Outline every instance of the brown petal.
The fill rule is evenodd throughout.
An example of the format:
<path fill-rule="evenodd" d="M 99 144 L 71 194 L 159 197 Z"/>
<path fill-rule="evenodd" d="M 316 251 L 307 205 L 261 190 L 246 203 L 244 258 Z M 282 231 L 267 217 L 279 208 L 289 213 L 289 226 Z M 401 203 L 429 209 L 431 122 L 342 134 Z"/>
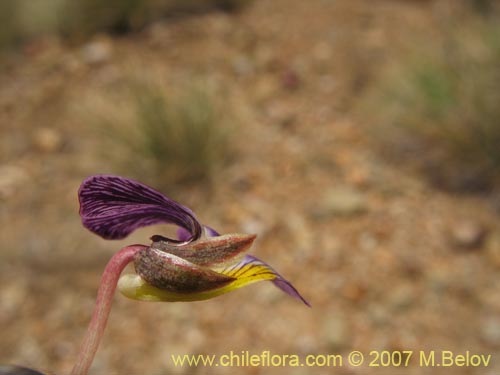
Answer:
<path fill-rule="evenodd" d="M 194 264 L 189 261 L 172 254 L 153 248 L 149 248 L 138 253 L 134 261 L 136 272 L 148 283 L 160 289 L 178 293 L 195 293 L 210 290 L 224 286 L 235 279 L 230 276 L 226 276 L 201 266 Z"/>
<path fill-rule="evenodd" d="M 152 243 L 151 248 L 161 252 L 170 253 L 197 265 L 207 267 L 218 266 L 233 259 L 239 254 L 249 249 L 256 237 L 254 234 L 228 234 L 220 236 L 200 239 L 194 242 L 184 244 L 180 246 L 166 241 L 157 241 Z M 153 236 L 153 241 L 159 237 Z"/>

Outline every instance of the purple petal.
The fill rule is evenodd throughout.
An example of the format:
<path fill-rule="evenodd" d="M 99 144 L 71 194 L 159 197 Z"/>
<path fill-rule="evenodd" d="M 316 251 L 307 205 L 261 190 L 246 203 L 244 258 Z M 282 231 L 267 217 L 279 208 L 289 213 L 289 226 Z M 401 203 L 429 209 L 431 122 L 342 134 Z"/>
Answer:
<path fill-rule="evenodd" d="M 310 303 L 303 297 L 300 294 L 290 282 L 280 276 L 270 282 L 274 283 L 273 284 L 286 293 L 291 296 L 295 298 L 300 300 L 309 307 L 311 307 Z"/>
<path fill-rule="evenodd" d="M 204 225 L 205 233 L 208 237 L 216 237 L 221 235 L 217 232 L 217 231 L 212 228 L 208 226 Z"/>
<path fill-rule="evenodd" d="M 88 229 L 106 239 L 122 239 L 136 229 L 140 227 L 161 223 L 175 224 L 184 229 L 189 233 L 187 240 L 191 241 L 199 238 L 202 233 L 202 227 L 191 210 L 168 198 L 157 191 L 143 184 L 133 180 L 117 176 L 107 175 L 95 175 L 84 180 L 79 190 L 80 214 L 83 225 Z M 177 240 L 170 240 L 177 243 Z"/>
<path fill-rule="evenodd" d="M 276 278 L 270 281 L 276 286 L 284 292 L 289 295 L 301 301 L 309 307 L 312 307 L 307 300 L 300 295 L 300 294 L 290 282 L 284 278 L 273 268 L 268 264 L 255 257 L 250 255 L 246 255 L 238 264 L 238 268 L 241 268 L 245 265 L 252 264 L 265 266 L 270 272 L 276 276 Z"/>
<path fill-rule="evenodd" d="M 191 235 L 190 234 L 187 230 L 181 227 L 179 227 L 176 234 L 179 241 L 184 242 L 188 241 Z"/>

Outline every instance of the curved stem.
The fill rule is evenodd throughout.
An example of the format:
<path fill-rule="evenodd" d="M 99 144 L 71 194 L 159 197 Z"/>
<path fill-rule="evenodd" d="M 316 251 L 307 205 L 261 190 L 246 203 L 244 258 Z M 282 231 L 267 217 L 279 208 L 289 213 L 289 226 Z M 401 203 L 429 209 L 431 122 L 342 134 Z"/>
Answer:
<path fill-rule="evenodd" d="M 107 322 L 111 307 L 114 293 L 116 289 L 119 277 L 124 268 L 132 261 L 138 252 L 147 248 L 147 246 L 141 245 L 132 245 L 123 248 L 112 257 L 108 263 L 102 275 L 97 297 L 94 311 L 89 326 L 76 362 L 72 370 L 71 375 L 86 375 L 92 363 Z"/>

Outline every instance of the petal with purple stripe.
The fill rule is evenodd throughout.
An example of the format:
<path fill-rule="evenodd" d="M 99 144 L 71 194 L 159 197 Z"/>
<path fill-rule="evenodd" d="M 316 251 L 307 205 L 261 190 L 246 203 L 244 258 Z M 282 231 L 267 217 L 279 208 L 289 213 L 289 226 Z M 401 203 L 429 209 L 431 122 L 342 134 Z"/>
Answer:
<path fill-rule="evenodd" d="M 80 214 L 83 225 L 88 229 L 106 239 L 121 239 L 125 237 L 137 228 L 160 223 L 175 224 L 188 232 L 189 236 L 185 241 L 192 241 L 198 239 L 202 234 L 202 227 L 191 210 L 168 198 L 159 192 L 143 184 L 133 180 L 113 175 L 95 175 L 84 180 L 79 190 Z M 172 239 L 172 243 L 180 241 Z"/>
<path fill-rule="evenodd" d="M 213 288 L 214 284 L 207 288 L 203 288 L 193 292 L 183 292 L 169 288 L 155 286 L 148 282 L 142 277 L 136 274 L 126 274 L 121 276 L 118 287 L 122 294 L 133 299 L 145 301 L 166 301 L 170 302 L 185 301 L 196 301 L 210 299 L 235 290 L 256 282 L 266 280 L 271 281 L 283 291 L 293 297 L 301 301 L 305 304 L 310 307 L 310 305 L 298 292 L 292 285 L 271 267 L 264 262 L 252 256 L 247 255 L 240 261 L 230 266 L 218 269 L 214 268 L 212 270 L 218 274 L 223 284 L 218 287 Z M 171 254 L 164 254 L 169 258 L 182 260 Z M 192 272 L 196 269 L 201 269 L 204 267 L 192 265 Z M 233 280 L 228 282 L 225 280 Z"/>
<path fill-rule="evenodd" d="M 269 265 L 261 260 L 250 255 L 246 255 L 240 262 L 236 263 L 231 266 L 215 270 L 227 276 L 234 277 L 236 280 L 227 285 L 226 288 L 233 290 L 244 286 L 256 281 L 265 280 L 271 281 L 281 290 L 291 296 L 301 301 L 308 306 L 311 307 L 308 301 L 304 299 L 291 283 L 283 277 Z"/>

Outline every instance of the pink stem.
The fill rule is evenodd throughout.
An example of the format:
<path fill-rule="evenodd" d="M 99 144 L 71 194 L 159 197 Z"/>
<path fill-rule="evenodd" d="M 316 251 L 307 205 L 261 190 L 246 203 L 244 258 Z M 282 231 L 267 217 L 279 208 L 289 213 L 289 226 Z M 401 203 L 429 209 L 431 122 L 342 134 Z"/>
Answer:
<path fill-rule="evenodd" d="M 141 245 L 132 245 L 123 248 L 112 257 L 106 266 L 102 276 L 96 302 L 95 308 L 90 322 L 77 360 L 72 370 L 71 375 L 86 375 L 92 363 L 107 322 L 111 307 L 114 293 L 116 289 L 119 277 L 124 268 L 132 261 L 138 252 L 147 248 L 147 246 Z"/>

